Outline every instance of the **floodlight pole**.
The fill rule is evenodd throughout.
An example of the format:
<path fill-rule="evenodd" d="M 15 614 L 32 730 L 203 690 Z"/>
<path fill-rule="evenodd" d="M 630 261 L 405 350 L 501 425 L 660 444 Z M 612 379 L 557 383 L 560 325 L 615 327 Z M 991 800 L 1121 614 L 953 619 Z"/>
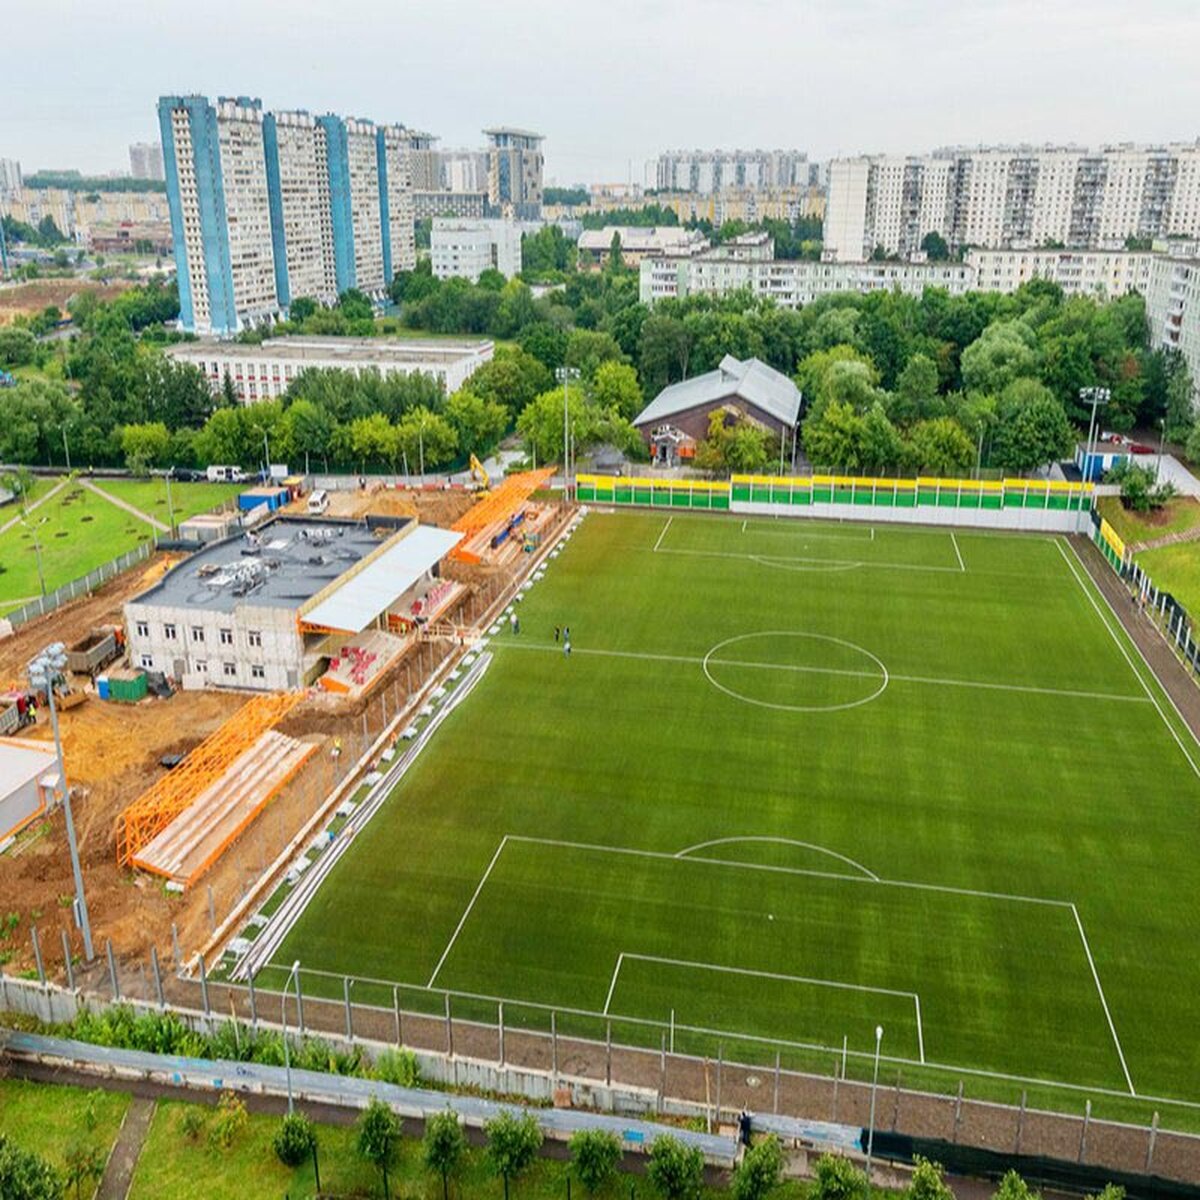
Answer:
<path fill-rule="evenodd" d="M 297 974 L 300 964 L 299 960 L 295 960 L 292 966 L 284 986 L 281 998 L 281 1022 L 283 1029 L 283 1037 L 288 1107 L 288 1116 L 293 1115 L 294 1110 L 290 1056 L 288 1037 L 286 1010 L 286 1000 L 293 976 L 298 978 Z"/>
<path fill-rule="evenodd" d="M 1111 395 L 1109 389 L 1102 387 L 1089 386 L 1080 389 L 1079 396 L 1083 402 L 1091 401 L 1091 415 L 1088 436 L 1085 448 L 1084 476 L 1086 482 L 1091 480 L 1094 439 L 1098 434 L 1097 421 L 1097 407 L 1108 403 Z"/>
<path fill-rule="evenodd" d="M 570 474 L 569 413 L 569 383 L 580 378 L 580 369 L 572 367 L 563 366 L 556 369 L 556 376 L 563 384 L 563 418 L 564 422 L 563 441 L 563 481 L 564 499 L 569 500 L 570 496 L 569 479 Z"/>
<path fill-rule="evenodd" d="M 883 1035 L 883 1029 L 882 1025 L 877 1025 L 875 1031 L 876 1036 L 873 1077 L 870 1101 L 870 1111 L 866 1163 L 866 1173 L 869 1184 L 873 1152 L 873 1140 L 875 1121 L 876 1097 L 879 1069 L 881 1040 Z"/>
<path fill-rule="evenodd" d="M 54 738 L 69 848 L 76 894 L 77 918 L 81 931 L 84 945 L 85 961 L 91 962 L 95 957 L 72 810 L 54 694 L 55 676 L 60 664 L 66 666 L 59 647 L 49 647 L 29 665 L 30 682 L 39 687 L 39 681 L 44 681 L 50 709 L 52 729 Z"/>

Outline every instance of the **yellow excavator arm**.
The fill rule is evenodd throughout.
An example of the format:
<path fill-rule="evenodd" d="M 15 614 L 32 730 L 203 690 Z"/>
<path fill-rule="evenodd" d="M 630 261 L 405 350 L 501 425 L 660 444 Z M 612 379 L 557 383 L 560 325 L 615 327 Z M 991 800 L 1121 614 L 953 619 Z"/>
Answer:
<path fill-rule="evenodd" d="M 473 479 L 477 480 L 484 491 L 490 490 L 490 486 L 491 482 L 490 477 L 477 457 L 472 453 L 469 459 L 470 473 Z"/>

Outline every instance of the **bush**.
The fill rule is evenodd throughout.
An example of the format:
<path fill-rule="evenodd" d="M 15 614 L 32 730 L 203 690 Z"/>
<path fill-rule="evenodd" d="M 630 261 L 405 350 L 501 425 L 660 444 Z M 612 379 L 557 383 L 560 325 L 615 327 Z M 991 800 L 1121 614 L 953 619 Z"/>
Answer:
<path fill-rule="evenodd" d="M 943 1180 L 943 1167 L 918 1155 L 914 1159 L 914 1167 L 910 1182 L 905 1194 L 908 1200 L 954 1200 L 953 1192 Z"/>
<path fill-rule="evenodd" d="M 283 1118 L 273 1138 L 273 1148 L 280 1161 L 286 1166 L 294 1168 L 307 1161 L 311 1156 L 317 1140 L 315 1128 L 312 1122 L 301 1113 L 292 1113 Z"/>
<path fill-rule="evenodd" d="M 442 1176 L 444 1200 L 448 1199 L 448 1180 L 458 1167 L 466 1149 L 466 1139 L 455 1113 L 448 1109 L 430 1117 L 427 1122 L 423 1142 L 424 1159 L 427 1169 L 436 1171 Z"/>
<path fill-rule="evenodd" d="M 359 1120 L 358 1127 L 357 1149 L 360 1156 L 379 1170 L 383 1179 L 385 1198 L 388 1192 L 388 1168 L 395 1159 L 400 1135 L 399 1122 L 390 1107 L 373 1096 Z"/>
<path fill-rule="evenodd" d="M 817 1161 L 816 1170 L 815 1197 L 819 1200 L 866 1200 L 869 1193 L 867 1176 L 848 1159 L 826 1153 Z"/>
<path fill-rule="evenodd" d="M 703 1177 L 704 1162 L 702 1153 L 698 1148 L 688 1147 L 673 1136 L 665 1135 L 657 1138 L 652 1145 L 647 1164 L 647 1173 L 658 1192 L 668 1200 L 688 1200 L 699 1195 Z"/>
<path fill-rule="evenodd" d="M 542 1134 L 534 1117 L 526 1111 L 518 1118 L 513 1112 L 505 1110 L 483 1126 L 488 1140 L 486 1153 L 489 1164 L 494 1174 L 503 1179 L 506 1198 L 508 1194 L 509 1181 L 525 1170 L 532 1162 L 542 1142 Z"/>
<path fill-rule="evenodd" d="M 593 1193 L 599 1190 L 615 1176 L 622 1151 L 620 1141 L 615 1134 L 602 1130 L 580 1130 L 572 1136 L 569 1143 L 573 1167 L 576 1175 L 587 1192 Z"/>
<path fill-rule="evenodd" d="M 248 1125 L 249 1117 L 244 1101 L 239 1097 L 230 1092 L 223 1092 L 219 1099 L 215 1118 L 209 1130 L 209 1141 L 211 1145 L 224 1149 L 228 1149 Z"/>
<path fill-rule="evenodd" d="M 205 1128 L 205 1119 L 203 1110 L 195 1106 L 190 1106 L 183 1112 L 180 1122 L 180 1130 L 189 1141 L 197 1141 Z"/>
<path fill-rule="evenodd" d="M 376 1060 L 372 1074 L 379 1080 L 403 1087 L 413 1087 L 420 1083 L 420 1075 L 415 1054 L 411 1050 L 403 1049 L 388 1049 L 382 1052 Z"/>
<path fill-rule="evenodd" d="M 734 1176 L 732 1192 L 736 1200 L 763 1200 L 779 1185 L 784 1161 L 783 1151 L 777 1137 L 771 1135 L 748 1150 Z"/>
<path fill-rule="evenodd" d="M 0 1132 L 0 1195 L 7 1200 L 60 1200 L 64 1193 L 64 1181 L 50 1164 L 38 1155 L 16 1145 Z"/>

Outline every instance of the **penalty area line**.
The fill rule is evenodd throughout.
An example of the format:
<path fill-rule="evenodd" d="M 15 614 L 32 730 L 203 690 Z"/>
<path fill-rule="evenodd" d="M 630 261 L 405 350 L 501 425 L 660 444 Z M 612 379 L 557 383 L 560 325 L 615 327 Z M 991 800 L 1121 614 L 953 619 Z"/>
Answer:
<path fill-rule="evenodd" d="M 430 977 L 426 987 L 432 989 L 438 975 L 451 951 L 503 850 L 509 840 L 509 835 L 504 835 L 476 888 Z"/>
<path fill-rule="evenodd" d="M 965 573 L 966 569 L 954 531 L 950 530 L 950 537 L 958 562 L 960 570 Z"/>
<path fill-rule="evenodd" d="M 673 521 L 673 516 L 669 516 L 661 531 L 657 540 L 654 546 L 654 552 L 658 552 L 661 544 Z"/>
<path fill-rule="evenodd" d="M 1098 973 L 1086 934 L 1076 905 L 1072 902 L 1070 907 L 1076 923 L 1104 1013 L 1130 1094 L 1137 1096 L 1108 1004 L 1099 978 Z"/>

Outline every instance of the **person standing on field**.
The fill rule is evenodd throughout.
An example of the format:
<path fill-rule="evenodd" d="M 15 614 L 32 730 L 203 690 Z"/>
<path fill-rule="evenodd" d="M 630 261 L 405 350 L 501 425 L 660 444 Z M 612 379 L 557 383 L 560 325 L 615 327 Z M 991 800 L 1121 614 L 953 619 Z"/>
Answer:
<path fill-rule="evenodd" d="M 560 628 L 557 624 L 554 628 L 554 640 L 556 644 L 559 642 L 560 636 Z"/>

